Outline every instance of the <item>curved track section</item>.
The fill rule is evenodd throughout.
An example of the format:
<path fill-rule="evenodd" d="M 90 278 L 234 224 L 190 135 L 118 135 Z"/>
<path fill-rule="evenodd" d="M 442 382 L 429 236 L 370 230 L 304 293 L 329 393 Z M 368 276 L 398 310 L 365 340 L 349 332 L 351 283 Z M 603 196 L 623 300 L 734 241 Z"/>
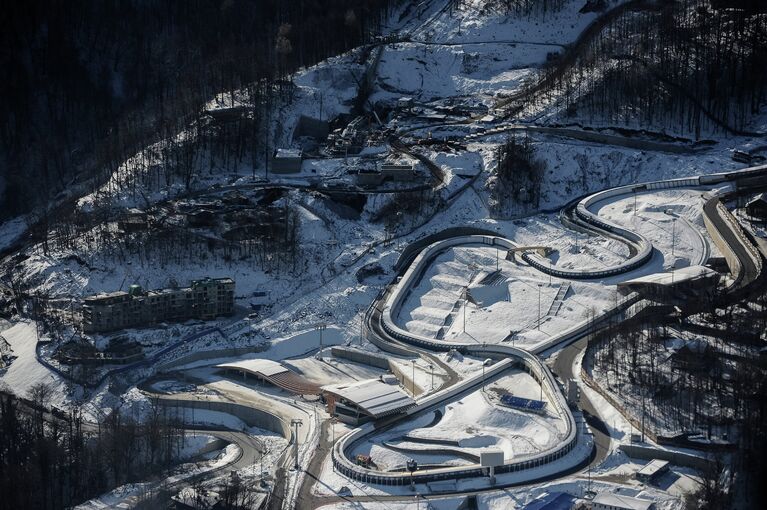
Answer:
<path fill-rule="evenodd" d="M 533 455 L 518 458 L 496 469 L 497 473 L 517 472 L 546 464 L 567 455 L 577 444 L 579 433 L 576 421 L 551 373 L 536 355 L 576 340 L 601 327 L 605 321 L 617 315 L 624 319 L 628 308 L 641 301 L 639 294 L 632 294 L 595 320 L 577 325 L 557 335 L 530 352 L 508 346 L 496 345 L 482 346 L 441 341 L 414 334 L 399 327 L 392 318 L 397 314 L 414 283 L 418 281 L 433 257 L 449 247 L 464 244 L 483 244 L 518 249 L 512 242 L 501 237 L 486 235 L 465 235 L 446 239 L 433 243 L 420 252 L 397 284 L 392 285 L 379 295 L 366 316 L 370 341 L 385 350 L 400 353 L 413 353 L 412 348 L 443 352 L 454 348 L 468 354 L 503 358 L 485 373 L 484 381 L 495 378 L 511 367 L 521 367 L 530 373 L 541 385 L 555 408 L 567 423 L 567 432 L 564 440 L 555 448 Z M 352 431 L 336 443 L 332 450 L 332 462 L 339 471 L 348 477 L 367 483 L 385 485 L 399 485 L 484 476 L 482 468 L 475 464 L 468 466 L 431 468 L 413 473 L 381 472 L 358 466 L 350 460 L 349 456 L 355 445 L 368 440 L 370 436 L 406 419 L 428 412 L 477 388 L 484 380 L 479 376 L 474 376 L 422 399 L 405 414 L 383 425 L 368 423 Z M 620 240 L 628 245 L 632 255 L 629 259 L 611 268 L 597 272 L 556 270 L 550 273 L 565 278 L 581 279 L 617 275 L 639 267 L 652 256 L 652 244 L 644 237 L 598 217 L 588 208 L 602 200 L 624 194 L 655 190 L 737 183 L 738 179 L 767 176 L 767 165 L 737 172 L 619 187 L 594 194 L 574 203 L 572 218 L 577 227 L 588 229 Z M 737 271 L 738 286 L 754 281 L 762 269 L 761 259 L 737 224 L 727 221 L 727 213 L 715 194 L 707 203 L 707 213 L 721 230 L 723 239 L 732 247 L 733 255 L 743 269 Z M 536 255 L 525 253 L 529 264 L 548 274 L 549 267 L 535 260 Z"/>
<path fill-rule="evenodd" d="M 653 244 L 642 235 L 605 220 L 589 209 L 601 201 L 623 195 L 629 195 L 651 191 L 669 189 L 708 187 L 720 184 L 735 183 L 739 180 L 763 177 L 767 178 L 767 164 L 739 171 L 696 177 L 649 182 L 643 184 L 622 186 L 602 191 L 573 202 L 564 207 L 560 213 L 560 220 L 566 227 L 615 239 L 625 244 L 629 248 L 630 257 L 621 263 L 607 269 L 589 270 L 570 270 L 551 267 L 547 260 L 536 253 L 526 252 L 520 256 L 523 260 L 541 272 L 562 278 L 579 280 L 596 279 L 619 275 L 639 268 L 652 258 Z M 724 225 L 723 220 L 729 213 L 725 210 L 713 211 L 711 204 L 703 208 L 708 225 L 713 224 L 735 246 L 740 245 L 737 255 L 733 255 L 733 259 L 754 251 L 734 219 L 728 221 L 729 225 Z M 752 259 L 752 265 L 756 263 L 751 255 L 745 259 Z M 733 274 L 738 278 L 739 271 L 733 270 Z M 748 281 L 753 281 L 756 277 L 752 275 Z M 762 271 L 760 266 L 756 273 Z"/>

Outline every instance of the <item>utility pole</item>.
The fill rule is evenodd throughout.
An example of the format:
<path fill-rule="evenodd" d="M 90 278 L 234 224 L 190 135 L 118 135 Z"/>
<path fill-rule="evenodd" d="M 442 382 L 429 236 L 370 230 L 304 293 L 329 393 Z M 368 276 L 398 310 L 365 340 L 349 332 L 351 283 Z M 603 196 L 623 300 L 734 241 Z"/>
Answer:
<path fill-rule="evenodd" d="M 294 465 L 294 469 L 297 470 L 299 469 L 298 454 L 298 430 L 302 425 L 302 419 L 292 419 L 291 424 L 294 428 L 294 442 L 295 440 L 294 457 L 295 460 Z"/>

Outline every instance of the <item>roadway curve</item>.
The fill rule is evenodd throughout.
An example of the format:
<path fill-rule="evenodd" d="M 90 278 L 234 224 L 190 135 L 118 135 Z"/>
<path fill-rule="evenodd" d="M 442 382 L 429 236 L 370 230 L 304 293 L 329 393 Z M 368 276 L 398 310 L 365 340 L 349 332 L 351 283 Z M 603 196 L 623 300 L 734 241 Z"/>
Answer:
<path fill-rule="evenodd" d="M 498 376 L 509 367 L 522 365 L 538 380 L 569 425 L 567 439 L 555 450 L 507 464 L 499 469 L 498 473 L 522 470 L 560 458 L 573 449 L 578 439 L 575 420 L 549 370 L 536 356 L 572 343 L 597 330 L 609 319 L 617 315 L 622 319 L 628 318 L 628 307 L 640 301 L 639 295 L 634 294 L 593 320 L 578 325 L 556 336 L 529 352 L 507 346 L 482 346 L 442 341 L 413 334 L 400 328 L 393 320 L 413 281 L 417 280 L 435 255 L 447 247 L 457 244 L 474 243 L 512 245 L 511 241 L 496 236 L 472 235 L 438 241 L 427 247 L 417 256 L 398 283 L 392 285 L 379 295 L 366 316 L 369 341 L 383 349 L 401 354 L 413 349 L 436 351 L 455 349 L 477 356 L 494 356 L 503 359 L 488 371 L 487 379 Z M 632 257 L 612 268 L 600 270 L 601 276 L 619 274 L 635 269 L 645 263 L 653 249 L 651 243 L 640 235 L 599 218 L 587 208 L 598 201 L 628 193 L 694 186 L 710 186 L 733 183 L 741 179 L 765 176 L 767 172 L 767 165 L 744 170 L 689 179 L 677 179 L 616 188 L 597 193 L 575 202 L 573 218 L 584 228 L 620 239 L 633 248 Z M 347 457 L 355 445 L 380 432 L 382 427 L 368 423 L 344 436 L 332 449 L 333 463 L 338 470 L 351 478 L 374 484 L 393 485 L 410 484 L 410 474 L 381 472 L 357 466 Z M 755 280 L 761 270 L 761 258 L 754 259 L 748 241 L 736 225 L 724 218 L 721 206 L 709 205 L 708 215 L 718 218 L 714 222 L 727 242 L 732 244 L 735 255 L 744 270 L 735 275 L 737 281 L 749 283 Z M 431 410 L 458 398 L 477 387 L 476 375 L 420 400 L 417 405 L 406 413 L 386 422 L 385 427 Z M 482 476 L 482 470 L 472 466 L 437 468 L 416 472 L 414 479 L 419 482 Z M 596 462 L 606 457 L 609 447 L 609 437 L 597 430 L 595 437 L 597 444 Z M 564 375 L 572 377 L 572 361 L 578 351 L 568 350 L 557 368 Z M 592 272 L 558 271 L 557 276 L 566 278 L 595 277 Z M 552 271 L 547 265 L 530 263 L 544 272 Z M 586 399 L 584 407 L 587 412 L 596 412 Z M 534 255 L 527 255 L 535 263 Z M 561 363 L 570 366 L 566 370 Z M 709 204 L 719 203 L 712 199 Z"/>

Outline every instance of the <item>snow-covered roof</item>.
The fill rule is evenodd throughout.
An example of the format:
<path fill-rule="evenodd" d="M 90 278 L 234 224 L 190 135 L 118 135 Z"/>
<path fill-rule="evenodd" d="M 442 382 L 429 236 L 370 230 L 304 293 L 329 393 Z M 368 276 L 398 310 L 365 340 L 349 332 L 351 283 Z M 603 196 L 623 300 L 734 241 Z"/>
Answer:
<path fill-rule="evenodd" d="M 661 272 L 643 276 L 622 282 L 618 285 L 646 284 L 667 285 L 677 284 L 685 281 L 700 278 L 714 276 L 719 274 L 707 267 L 700 265 L 694 265 L 687 267 L 678 269 L 672 272 Z"/>
<path fill-rule="evenodd" d="M 108 292 L 104 292 L 94 295 L 85 297 L 83 300 L 87 302 L 92 301 L 97 301 L 103 299 L 117 297 L 127 296 L 129 294 L 125 291 L 118 290 L 118 291 Z"/>
<path fill-rule="evenodd" d="M 330 385 L 322 387 L 323 391 L 336 395 L 354 404 L 367 414 L 375 418 L 401 411 L 415 404 L 415 401 L 398 387 L 385 383 L 378 379 L 372 379 L 345 385 Z"/>
<path fill-rule="evenodd" d="M 599 504 L 619 509 L 632 510 L 651 510 L 655 508 L 655 505 L 653 501 L 645 500 L 623 495 L 606 492 L 603 492 L 596 495 L 593 500 L 593 504 Z"/>
<path fill-rule="evenodd" d="M 279 363 L 275 361 L 264 359 L 251 359 L 231 363 L 227 363 L 216 365 L 216 368 L 241 370 L 256 375 L 269 377 L 289 371 Z"/>
<path fill-rule="evenodd" d="M 658 459 L 653 459 L 642 467 L 637 473 L 643 475 L 650 477 L 664 470 L 668 466 L 669 462 L 664 460 Z"/>
<path fill-rule="evenodd" d="M 275 158 L 302 158 L 302 153 L 300 149 L 296 149 L 278 148 L 275 154 Z"/>
<path fill-rule="evenodd" d="M 754 205 L 755 205 L 760 202 L 766 204 L 767 204 L 767 192 L 765 192 L 757 195 L 745 205 L 748 207 Z"/>

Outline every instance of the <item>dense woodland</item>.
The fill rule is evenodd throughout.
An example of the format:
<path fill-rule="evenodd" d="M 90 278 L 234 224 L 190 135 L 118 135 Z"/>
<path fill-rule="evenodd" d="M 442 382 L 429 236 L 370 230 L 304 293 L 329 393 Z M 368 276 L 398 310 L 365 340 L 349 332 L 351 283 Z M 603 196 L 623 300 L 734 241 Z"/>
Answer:
<path fill-rule="evenodd" d="M 48 201 L 77 181 L 93 186 L 148 143 L 176 133 L 197 117 L 202 104 L 220 94 L 248 85 L 265 90 L 293 69 L 310 64 L 363 43 L 398 0 L 224 0 L 154 1 L 126 0 L 105 2 L 46 0 L 5 5 L 3 29 L 0 33 L 0 65 L 5 70 L 0 86 L 0 187 L 1 219 L 47 205 Z"/>
<path fill-rule="evenodd" d="M 19 398 L 3 390 L 0 394 L 0 509 L 55 509 L 73 506 L 125 483 L 147 480 L 152 475 L 177 463 L 184 443 L 182 424 L 164 407 L 153 405 L 146 420 L 141 423 L 116 411 L 107 416 L 102 416 L 97 424 L 86 422 L 78 411 L 50 414 L 49 401 L 52 389 L 44 384 L 38 384 L 32 388 L 29 395 Z"/>
<path fill-rule="evenodd" d="M 767 102 L 767 15 L 757 9 L 733 9 L 718 7 L 732 2 L 711 2 L 707 0 L 684 0 L 671 2 L 634 2 L 634 8 L 626 10 L 605 26 L 594 39 L 585 41 L 574 49 L 579 54 L 575 65 L 563 72 L 555 62 L 549 68 L 548 86 L 531 95 L 533 101 L 547 103 L 556 97 L 566 116 L 590 122 L 630 125 L 658 131 L 665 130 L 701 137 L 705 133 L 749 134 L 749 121 Z"/>
<path fill-rule="evenodd" d="M 487 185 L 491 192 L 490 205 L 493 214 L 497 216 L 506 216 L 513 214 L 512 207 L 519 205 L 524 208 L 538 208 L 540 201 L 540 190 L 545 171 L 545 162 L 535 156 L 535 150 L 528 134 L 520 137 L 511 136 L 496 149 L 497 166 L 495 171 L 487 181 Z"/>
<path fill-rule="evenodd" d="M 601 332 L 589 341 L 589 354 L 601 384 L 620 400 L 631 415 L 658 436 L 672 437 L 686 433 L 698 433 L 734 442 L 736 446 L 734 454 L 734 480 L 736 490 L 726 493 L 720 483 L 728 478 L 712 473 L 691 508 L 728 508 L 740 497 L 750 498 L 748 508 L 763 508 L 766 492 L 759 482 L 767 472 L 764 453 L 767 449 L 767 387 L 760 335 L 767 329 L 767 290 L 757 287 L 749 298 L 736 302 L 729 301 L 720 289 L 701 296 L 694 305 L 698 309 L 677 318 L 650 307 L 634 320 L 619 323 Z M 673 338 L 684 338 L 691 342 L 693 349 L 669 349 Z"/>

